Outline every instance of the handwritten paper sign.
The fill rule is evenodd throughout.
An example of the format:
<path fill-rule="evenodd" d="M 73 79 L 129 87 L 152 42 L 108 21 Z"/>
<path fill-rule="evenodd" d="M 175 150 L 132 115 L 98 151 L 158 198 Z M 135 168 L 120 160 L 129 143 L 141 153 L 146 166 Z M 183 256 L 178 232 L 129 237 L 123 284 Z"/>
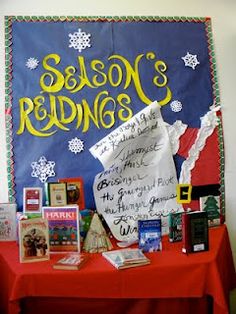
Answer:
<path fill-rule="evenodd" d="M 90 151 L 94 157 L 99 159 L 104 168 L 104 171 L 96 175 L 93 187 L 97 211 L 102 214 L 117 241 L 137 239 L 137 220 L 162 218 L 163 233 L 167 233 L 168 221 L 168 213 L 182 210 L 181 205 L 176 203 L 176 187 L 177 183 L 176 171 L 172 156 L 168 134 L 165 123 L 162 118 L 159 106 L 157 102 L 153 102 L 126 122 L 116 129 L 92 147 Z"/>

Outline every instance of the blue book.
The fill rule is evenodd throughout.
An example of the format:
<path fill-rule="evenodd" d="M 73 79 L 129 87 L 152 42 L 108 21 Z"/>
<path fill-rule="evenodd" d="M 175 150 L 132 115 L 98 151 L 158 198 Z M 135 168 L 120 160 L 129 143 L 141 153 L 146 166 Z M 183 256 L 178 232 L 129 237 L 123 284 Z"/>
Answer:
<path fill-rule="evenodd" d="M 162 249 L 161 225 L 161 219 L 155 219 L 153 220 L 139 220 L 138 223 L 138 232 L 139 248 L 144 252 L 153 252 L 158 251 Z"/>

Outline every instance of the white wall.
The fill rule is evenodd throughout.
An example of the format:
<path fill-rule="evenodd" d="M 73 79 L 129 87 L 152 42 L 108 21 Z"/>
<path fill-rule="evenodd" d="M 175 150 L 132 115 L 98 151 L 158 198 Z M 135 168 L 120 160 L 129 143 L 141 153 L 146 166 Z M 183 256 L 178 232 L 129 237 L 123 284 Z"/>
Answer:
<path fill-rule="evenodd" d="M 72 16 L 85 15 L 98 15 L 102 16 L 117 15 L 137 15 L 176 16 L 192 16 L 203 17 L 208 16 L 212 18 L 213 32 L 220 90 L 222 106 L 225 147 L 225 161 L 226 169 L 225 173 L 226 195 L 226 220 L 230 236 L 235 262 L 236 262 L 236 194 L 234 190 L 236 186 L 236 146 L 234 142 L 236 135 L 236 113 L 235 92 L 236 88 L 235 84 L 236 68 L 236 21 L 235 17 L 236 9 L 236 1 L 232 0 L 183 0 L 179 1 L 175 0 L 170 1 L 166 0 L 147 0 L 143 1 L 131 0 L 121 0 L 114 2 L 110 0 L 88 0 L 84 1 L 72 0 L 63 1 L 53 0 L 40 0 L 36 2 L 31 0 L 0 0 L 0 66 L 1 70 L 0 75 L 0 202 L 8 201 L 5 149 L 4 90 L 4 15 L 68 15 Z"/>

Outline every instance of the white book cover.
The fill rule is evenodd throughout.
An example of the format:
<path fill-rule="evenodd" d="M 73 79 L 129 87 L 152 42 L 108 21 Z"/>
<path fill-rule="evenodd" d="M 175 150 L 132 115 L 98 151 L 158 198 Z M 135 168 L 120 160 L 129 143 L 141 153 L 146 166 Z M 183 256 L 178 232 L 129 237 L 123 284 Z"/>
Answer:
<path fill-rule="evenodd" d="M 31 219 L 23 220 L 19 221 L 19 255 L 21 263 L 34 262 L 44 261 L 50 259 L 49 250 L 49 239 L 48 220 L 41 218 L 35 218 Z"/>
<path fill-rule="evenodd" d="M 136 266 L 149 264 L 150 260 L 146 257 L 140 249 L 136 249 L 126 248 L 128 249 L 123 249 L 106 252 L 102 252 L 103 257 L 107 259 L 110 263 L 118 269 L 134 267 Z"/>
<path fill-rule="evenodd" d="M 0 203 L 0 241 L 15 241 L 16 239 L 16 215 L 17 205 L 13 203 Z"/>

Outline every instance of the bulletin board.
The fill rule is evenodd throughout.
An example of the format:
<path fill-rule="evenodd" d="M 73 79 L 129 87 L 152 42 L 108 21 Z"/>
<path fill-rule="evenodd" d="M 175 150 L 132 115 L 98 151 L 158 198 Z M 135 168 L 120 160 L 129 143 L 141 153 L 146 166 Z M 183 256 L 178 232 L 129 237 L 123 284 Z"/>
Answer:
<path fill-rule="evenodd" d="M 92 187 L 95 175 L 103 169 L 102 165 L 91 153 L 89 149 L 113 130 L 125 123 L 144 108 L 155 101 L 160 105 L 163 119 L 170 127 L 174 125 L 177 132 L 184 125 L 184 130 L 174 144 L 177 148 L 173 155 L 178 181 L 192 185 L 192 200 L 189 206 L 197 209 L 200 196 L 211 194 L 220 196 L 222 212 L 224 212 L 224 156 L 222 124 L 219 91 L 216 73 L 216 63 L 213 45 L 211 18 L 183 17 L 110 17 L 6 16 L 5 21 L 5 79 L 6 84 L 5 109 L 7 140 L 8 179 L 9 201 L 17 202 L 18 210 L 22 210 L 23 188 L 30 186 L 44 187 L 46 182 L 54 182 L 62 178 L 83 176 L 86 208 L 96 208 Z"/>

